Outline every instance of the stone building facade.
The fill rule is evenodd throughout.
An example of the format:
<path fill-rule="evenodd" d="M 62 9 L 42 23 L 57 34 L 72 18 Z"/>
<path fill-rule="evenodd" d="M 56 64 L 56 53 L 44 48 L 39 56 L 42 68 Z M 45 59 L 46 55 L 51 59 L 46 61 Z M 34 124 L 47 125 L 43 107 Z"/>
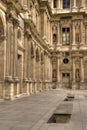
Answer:
<path fill-rule="evenodd" d="M 62 87 L 74 89 L 87 89 L 87 1 L 85 0 L 0 0 L 0 99 L 13 99 L 25 95 L 29 95 L 51 88 L 58 87 Z"/>

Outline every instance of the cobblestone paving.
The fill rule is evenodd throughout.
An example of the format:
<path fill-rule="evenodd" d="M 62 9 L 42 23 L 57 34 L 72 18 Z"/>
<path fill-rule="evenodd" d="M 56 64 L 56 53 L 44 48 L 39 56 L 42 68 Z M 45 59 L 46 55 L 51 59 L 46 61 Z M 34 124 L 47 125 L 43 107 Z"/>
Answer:
<path fill-rule="evenodd" d="M 46 91 L 27 97 L 23 97 L 23 98 L 12 101 L 6 101 L 0 102 L 0 130 L 87 130 L 87 90 L 78 90 L 80 91 L 74 90 L 70 90 L 59 89 L 55 90 L 52 90 Z M 52 115 L 57 107 L 63 102 L 65 98 L 68 93 L 74 94 L 75 96 L 75 98 L 73 102 L 73 106 L 72 115 L 70 121 L 67 123 L 53 124 L 55 123 L 47 123 L 48 120 Z"/>

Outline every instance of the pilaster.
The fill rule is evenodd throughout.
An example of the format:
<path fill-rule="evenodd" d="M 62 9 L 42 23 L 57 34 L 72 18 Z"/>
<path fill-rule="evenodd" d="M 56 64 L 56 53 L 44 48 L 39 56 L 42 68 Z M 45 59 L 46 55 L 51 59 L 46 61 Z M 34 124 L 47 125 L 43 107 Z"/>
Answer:
<path fill-rule="evenodd" d="M 59 84 L 61 80 L 60 67 L 60 58 L 62 57 L 58 56 L 57 63 L 57 79 Z"/>
<path fill-rule="evenodd" d="M 8 15 L 7 18 L 7 49 L 6 47 L 7 51 L 6 57 L 7 63 L 6 61 L 7 65 L 6 76 L 12 76 L 13 74 L 13 48 L 14 50 L 13 41 L 13 34 L 14 36 L 13 29 L 13 18 Z M 9 35 L 10 34 L 12 35 Z"/>
<path fill-rule="evenodd" d="M 76 37 L 75 34 L 75 21 L 73 19 L 73 23 L 71 24 L 73 24 L 72 28 L 73 38 L 72 37 L 73 41 L 72 43 L 72 47 L 74 50 L 76 45 L 75 42 Z"/>
<path fill-rule="evenodd" d="M 17 77 L 17 57 L 18 53 L 17 42 L 17 31 L 18 25 L 19 25 L 17 20 L 15 20 L 13 21 L 13 25 L 14 37 L 14 41 L 13 39 L 14 43 L 13 41 L 14 45 L 14 59 L 13 57 L 14 61 L 14 66 L 13 64 L 14 68 L 13 74 L 14 78 Z"/>
<path fill-rule="evenodd" d="M 75 64 L 75 57 L 73 57 L 72 61 L 73 59 L 73 83 L 75 83 L 75 69 L 76 71 Z"/>
<path fill-rule="evenodd" d="M 82 56 L 81 59 L 81 82 L 84 82 L 84 60 Z"/>

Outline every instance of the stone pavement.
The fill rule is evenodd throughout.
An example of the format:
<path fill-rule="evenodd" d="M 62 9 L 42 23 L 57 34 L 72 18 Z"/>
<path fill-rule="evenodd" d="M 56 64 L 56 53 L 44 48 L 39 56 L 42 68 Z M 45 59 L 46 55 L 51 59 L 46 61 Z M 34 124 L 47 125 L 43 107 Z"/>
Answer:
<path fill-rule="evenodd" d="M 74 90 L 54 89 L 56 90 L 51 90 L 42 92 L 35 95 L 31 95 L 30 97 L 23 97 L 23 98 L 12 101 L 6 101 L 0 102 L 0 130 L 87 130 L 87 90 Z M 49 119 L 52 115 L 58 106 L 60 106 L 61 103 L 63 103 L 65 98 L 65 97 L 70 93 L 75 95 L 75 98 L 73 102 L 73 106 L 71 118 L 69 122 L 67 123 L 47 123 Z"/>

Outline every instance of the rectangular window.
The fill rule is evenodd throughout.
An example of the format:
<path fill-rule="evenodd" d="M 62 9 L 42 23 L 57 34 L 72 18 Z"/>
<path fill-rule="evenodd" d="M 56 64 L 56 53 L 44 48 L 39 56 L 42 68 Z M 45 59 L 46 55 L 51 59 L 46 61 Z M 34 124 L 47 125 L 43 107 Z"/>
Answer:
<path fill-rule="evenodd" d="M 62 56 L 66 57 L 70 55 L 69 52 L 62 52 Z"/>
<path fill-rule="evenodd" d="M 63 0 L 63 9 L 70 8 L 70 0 Z"/>
<path fill-rule="evenodd" d="M 70 43 L 70 28 L 62 28 L 62 44 L 65 45 L 69 45 Z"/>
<path fill-rule="evenodd" d="M 64 78 L 65 77 L 69 77 L 71 75 L 68 73 L 62 73 L 62 77 Z"/>
<path fill-rule="evenodd" d="M 54 4 L 53 7 L 56 8 L 57 8 L 57 0 L 54 0 Z"/>

